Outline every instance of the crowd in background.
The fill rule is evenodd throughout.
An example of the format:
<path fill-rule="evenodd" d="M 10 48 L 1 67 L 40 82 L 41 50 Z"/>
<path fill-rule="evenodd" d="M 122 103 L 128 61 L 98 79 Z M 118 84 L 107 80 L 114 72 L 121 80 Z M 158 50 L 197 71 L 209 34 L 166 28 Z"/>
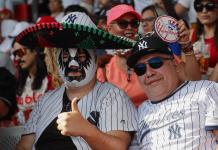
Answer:
<path fill-rule="evenodd" d="M 183 23 L 189 31 L 188 34 L 190 41 L 193 45 L 194 53 L 187 53 L 183 51 L 181 45 L 177 42 L 171 44 L 174 50 L 174 56 L 181 69 L 178 76 L 183 80 L 199 80 L 203 79 L 218 82 L 218 29 L 217 0 L 205 0 L 209 4 L 194 3 L 194 0 L 100 0 L 68 0 L 28 1 L 19 4 L 25 5 L 28 9 L 22 13 L 27 13 L 25 18 L 16 14 L 18 9 L 12 1 L 1 1 L 2 7 L 0 10 L 0 68 L 0 127 L 6 127 L 23 125 L 28 119 L 33 107 L 40 97 L 48 91 L 60 86 L 64 83 L 60 78 L 56 65 L 56 48 L 38 48 L 28 49 L 16 41 L 16 36 L 24 30 L 34 24 L 42 22 L 51 22 L 55 21 L 60 22 L 65 15 L 71 12 L 79 11 L 87 14 L 99 28 L 112 34 L 126 37 L 136 41 L 143 35 L 154 30 L 154 24 L 157 17 L 164 15 L 172 16 Z M 126 59 L 129 56 L 128 51 L 104 50 L 97 50 L 97 60 L 98 64 L 97 77 L 99 81 L 112 83 L 126 92 L 137 108 L 147 97 L 137 81 L 137 75 L 126 65 Z M 135 10 L 128 10 L 138 12 L 141 16 L 133 15 L 125 15 L 120 18 L 120 22 L 114 23 L 115 18 L 107 18 L 108 14 L 113 13 L 108 10 L 120 3 L 124 3 L 132 6 Z M 126 32 L 121 29 L 132 28 Z M 36 11 L 30 6 L 37 6 Z M 129 22 L 122 22 L 122 19 L 129 20 Z"/>

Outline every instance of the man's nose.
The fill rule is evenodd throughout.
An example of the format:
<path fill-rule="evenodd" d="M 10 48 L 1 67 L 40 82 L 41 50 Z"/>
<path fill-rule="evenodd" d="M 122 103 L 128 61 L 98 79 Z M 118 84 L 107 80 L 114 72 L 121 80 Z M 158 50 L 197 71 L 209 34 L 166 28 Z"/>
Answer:
<path fill-rule="evenodd" d="M 149 66 L 149 64 L 146 64 L 146 69 L 147 67 L 145 74 L 147 78 L 148 78 L 154 75 L 155 73 L 154 69 Z"/>
<path fill-rule="evenodd" d="M 78 62 L 73 59 L 72 59 L 69 64 L 68 67 L 73 66 L 77 66 L 78 67 L 79 66 Z"/>

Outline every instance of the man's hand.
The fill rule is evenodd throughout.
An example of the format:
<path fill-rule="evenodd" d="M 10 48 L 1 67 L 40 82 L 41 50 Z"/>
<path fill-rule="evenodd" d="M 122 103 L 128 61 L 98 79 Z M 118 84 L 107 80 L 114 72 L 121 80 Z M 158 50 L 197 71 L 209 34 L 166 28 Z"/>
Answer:
<path fill-rule="evenodd" d="M 179 20 L 177 23 L 178 32 L 179 38 L 178 42 L 181 44 L 181 48 L 185 55 L 188 56 L 192 55 L 194 54 L 193 47 L 190 41 L 190 32 L 187 26 L 186 26 L 184 21 L 183 20 Z"/>
<path fill-rule="evenodd" d="M 179 36 L 179 41 L 177 41 L 181 44 L 189 44 L 190 40 L 190 32 L 188 28 L 186 26 L 184 21 L 183 20 L 179 20 L 177 23 L 178 32 Z"/>
<path fill-rule="evenodd" d="M 90 126 L 93 126 L 85 119 L 84 119 L 80 112 L 78 108 L 77 103 L 79 99 L 78 98 L 74 98 L 71 103 L 71 107 L 72 111 L 70 112 L 65 112 L 58 115 L 57 124 L 58 124 L 57 129 L 60 130 L 62 135 L 71 136 L 85 136 L 85 135 L 88 131 Z"/>

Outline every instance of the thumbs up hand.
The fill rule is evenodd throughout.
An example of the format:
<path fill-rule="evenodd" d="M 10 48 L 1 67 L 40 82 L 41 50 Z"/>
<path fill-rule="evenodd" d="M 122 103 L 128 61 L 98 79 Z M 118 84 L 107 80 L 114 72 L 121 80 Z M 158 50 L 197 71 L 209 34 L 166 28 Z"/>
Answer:
<path fill-rule="evenodd" d="M 78 108 L 77 103 L 79 99 L 78 98 L 74 98 L 71 103 L 71 107 L 72 111 L 70 112 L 64 112 L 58 115 L 57 124 L 57 129 L 60 130 L 62 135 L 71 136 L 84 136 L 84 134 L 88 131 L 91 124 L 85 119 L 83 117 L 80 112 Z"/>

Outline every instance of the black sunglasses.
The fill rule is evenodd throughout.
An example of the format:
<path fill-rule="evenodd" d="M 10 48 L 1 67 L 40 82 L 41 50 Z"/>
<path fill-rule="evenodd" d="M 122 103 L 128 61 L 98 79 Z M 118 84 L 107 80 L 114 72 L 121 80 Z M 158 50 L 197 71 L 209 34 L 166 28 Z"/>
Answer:
<path fill-rule="evenodd" d="M 172 58 L 166 58 L 158 57 L 154 57 L 150 59 L 146 62 L 148 63 L 139 63 L 134 66 L 134 69 L 135 73 L 139 76 L 141 76 L 145 74 L 147 69 L 146 64 L 148 64 L 151 68 L 156 69 L 160 68 L 163 64 L 164 62 L 164 60 L 172 60 Z"/>
<path fill-rule="evenodd" d="M 139 21 L 137 20 L 133 20 L 129 22 L 125 20 L 118 20 L 120 21 L 116 21 L 116 22 L 121 29 L 126 29 L 128 26 L 129 25 L 133 28 L 138 28 L 139 26 Z"/>
<path fill-rule="evenodd" d="M 202 12 L 205 7 L 207 11 L 212 11 L 216 8 L 218 7 L 215 3 L 210 2 L 206 4 L 199 3 L 195 3 L 194 5 L 194 9 L 195 7 L 196 12 Z"/>

